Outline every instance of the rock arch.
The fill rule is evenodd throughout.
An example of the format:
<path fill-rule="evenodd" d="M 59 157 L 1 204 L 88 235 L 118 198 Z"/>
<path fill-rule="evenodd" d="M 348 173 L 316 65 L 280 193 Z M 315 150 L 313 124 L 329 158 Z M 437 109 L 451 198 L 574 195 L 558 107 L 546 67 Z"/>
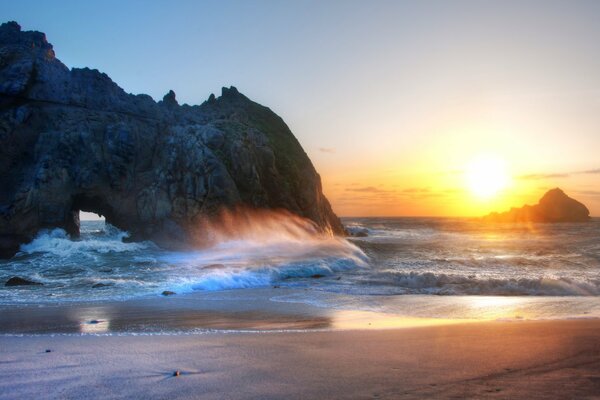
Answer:
<path fill-rule="evenodd" d="M 162 101 L 156 102 L 149 96 L 127 94 L 105 74 L 87 68 L 70 70 L 56 58 L 52 46 L 41 32 L 23 32 L 16 22 L 0 24 L 0 255 L 5 257 L 13 255 L 20 243 L 30 240 L 42 228 L 61 227 L 73 234 L 79 233 L 78 210 L 95 212 L 104 215 L 108 222 L 131 233 L 135 239 L 151 239 L 166 245 L 172 242 L 181 243 L 192 237 L 199 218 L 216 213 L 222 207 L 240 206 L 285 210 L 311 220 L 321 229 L 343 234 L 344 229 L 322 192 L 320 178 L 308 157 L 284 121 L 269 109 L 251 101 L 235 88 L 223 88 L 220 98 L 213 95 L 200 106 L 178 105 L 174 91 L 170 91 Z"/>

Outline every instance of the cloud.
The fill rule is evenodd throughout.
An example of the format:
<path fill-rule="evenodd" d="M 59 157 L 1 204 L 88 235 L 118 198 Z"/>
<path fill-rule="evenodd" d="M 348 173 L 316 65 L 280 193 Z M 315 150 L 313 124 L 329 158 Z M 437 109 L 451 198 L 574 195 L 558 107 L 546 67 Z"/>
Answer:
<path fill-rule="evenodd" d="M 403 193 L 426 193 L 430 192 L 430 189 L 428 188 L 410 188 L 402 190 Z"/>
<path fill-rule="evenodd" d="M 519 176 L 518 179 L 527 180 L 539 180 L 550 179 L 565 178 L 569 177 L 573 175 L 590 174 L 600 174 L 600 168 L 596 168 L 598 169 L 594 169 L 579 171 L 575 171 L 564 173 L 543 173 L 527 174 Z"/>
<path fill-rule="evenodd" d="M 398 190 L 393 189 L 389 190 L 383 188 L 372 186 L 362 186 L 360 187 L 347 187 L 345 192 L 353 192 L 352 198 L 355 200 L 362 199 L 371 201 L 376 198 L 380 201 L 400 201 L 408 198 L 413 199 L 421 199 L 431 197 L 436 197 L 443 196 L 443 193 L 439 193 L 433 192 L 429 187 L 415 187 Z"/>
<path fill-rule="evenodd" d="M 319 151 L 325 153 L 329 153 L 331 154 L 336 152 L 335 148 L 319 147 L 321 148 L 318 148 Z"/>
<path fill-rule="evenodd" d="M 367 193 L 390 193 L 394 191 L 390 191 L 382 189 L 372 186 L 362 186 L 364 187 L 350 188 L 346 188 L 346 191 L 358 192 Z"/>
<path fill-rule="evenodd" d="M 600 197 L 600 191 L 594 190 L 578 190 L 573 192 L 577 193 L 579 195 L 585 196 L 596 197 Z"/>
<path fill-rule="evenodd" d="M 518 179 L 527 180 L 540 180 L 547 179 L 566 178 L 570 176 L 570 174 L 568 173 L 547 173 L 545 174 L 528 174 L 519 176 Z"/>

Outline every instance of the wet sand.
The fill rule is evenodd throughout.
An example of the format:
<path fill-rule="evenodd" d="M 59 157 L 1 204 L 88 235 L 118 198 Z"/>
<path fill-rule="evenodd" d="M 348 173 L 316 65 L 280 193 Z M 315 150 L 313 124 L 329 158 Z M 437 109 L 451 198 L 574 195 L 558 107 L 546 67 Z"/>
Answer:
<path fill-rule="evenodd" d="M 155 296 L 125 301 L 45 304 L 29 305 L 0 305 L 0 334 L 106 334 L 141 333 L 152 334 L 199 333 L 216 330 L 240 331 L 309 330 L 387 329 L 470 322 L 468 318 L 452 319 L 399 316 L 388 313 L 325 308 L 298 302 L 281 302 L 271 300 L 277 295 L 303 293 L 297 290 L 275 290 L 266 288 L 236 290 L 221 292 L 203 292 L 165 297 Z"/>
<path fill-rule="evenodd" d="M 313 398 L 402 399 L 428 398 L 585 399 L 600 398 L 600 320 L 595 320 L 484 322 L 414 328 L 304 332 L 238 333 L 210 333 L 194 335 L 144 336 L 45 335 L 0 337 L 0 399 L 47 398 L 115 398 L 290 399 Z M 177 369 L 181 376 L 172 376 Z"/>

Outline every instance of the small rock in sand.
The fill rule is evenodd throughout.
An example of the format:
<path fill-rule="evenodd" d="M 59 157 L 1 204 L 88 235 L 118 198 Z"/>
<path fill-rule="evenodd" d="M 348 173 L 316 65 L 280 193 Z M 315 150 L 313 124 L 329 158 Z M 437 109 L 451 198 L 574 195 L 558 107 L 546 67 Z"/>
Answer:
<path fill-rule="evenodd" d="M 172 291 L 171 291 L 166 290 L 161 293 L 163 297 L 164 296 L 168 296 L 175 295 L 176 293 Z"/>
<path fill-rule="evenodd" d="M 47 353 L 49 353 L 53 350 L 49 349 L 46 349 L 45 352 Z"/>
<path fill-rule="evenodd" d="M 173 372 L 173 376 L 175 377 L 179 377 L 181 374 L 182 373 L 178 370 L 177 370 Z"/>

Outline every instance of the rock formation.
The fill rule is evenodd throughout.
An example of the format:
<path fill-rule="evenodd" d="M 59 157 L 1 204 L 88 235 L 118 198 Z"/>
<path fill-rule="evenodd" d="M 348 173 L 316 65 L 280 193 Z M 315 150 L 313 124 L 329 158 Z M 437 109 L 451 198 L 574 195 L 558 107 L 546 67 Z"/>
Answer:
<path fill-rule="evenodd" d="M 586 206 L 576 200 L 569 197 L 560 188 L 556 188 L 549 191 L 540 199 L 538 204 L 534 206 L 526 205 L 520 208 L 515 208 L 503 213 L 492 213 L 485 217 L 483 220 L 497 222 L 584 222 L 589 220 L 589 211 Z"/>
<path fill-rule="evenodd" d="M 9 287 L 14 286 L 41 286 L 44 284 L 37 282 L 33 281 L 23 278 L 15 276 L 10 278 L 6 281 L 5 286 Z"/>
<path fill-rule="evenodd" d="M 321 229 L 341 234 L 345 231 L 322 192 L 320 178 L 308 157 L 283 120 L 268 108 L 251 101 L 235 88 L 223 88 L 220 97 L 211 96 L 200 106 L 179 105 L 172 90 L 158 104 L 150 96 L 127 94 L 105 74 L 91 69 L 68 68 L 59 61 L 43 33 L 22 30 L 16 22 L 0 25 L 0 256 L 10 256 L 41 229 L 59 227 L 74 235 L 79 233 L 79 210 L 102 214 L 110 224 L 130 232 L 135 239 L 151 239 L 160 244 L 184 243 L 190 240 L 198 219 L 215 213 L 223 207 L 282 209 L 311 220 Z"/>

